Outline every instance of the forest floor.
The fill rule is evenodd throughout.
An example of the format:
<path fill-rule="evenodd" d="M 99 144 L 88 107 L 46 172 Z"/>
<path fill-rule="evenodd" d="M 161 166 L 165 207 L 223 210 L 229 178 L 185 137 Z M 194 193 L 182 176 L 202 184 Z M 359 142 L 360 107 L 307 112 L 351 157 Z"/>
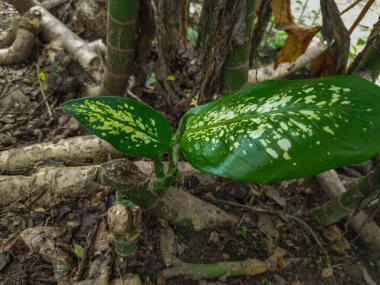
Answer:
<path fill-rule="evenodd" d="M 225 261 L 238 261 L 253 258 L 264 260 L 278 247 L 285 250 L 286 267 L 278 272 L 269 272 L 253 277 L 225 277 L 220 280 L 195 281 L 182 277 L 168 279 L 167 284 L 266 284 L 291 285 L 362 284 L 375 285 L 380 279 L 380 261 L 361 241 L 360 237 L 343 221 L 331 227 L 325 227 L 318 224 L 309 217 L 310 210 L 328 200 L 317 181 L 313 177 L 282 182 L 264 186 L 253 183 L 239 183 L 206 175 L 194 175 L 177 182 L 177 186 L 240 217 L 240 222 L 236 227 L 197 231 L 175 227 L 177 257 L 186 262 L 203 264 Z M 0 285 L 33 284 L 56 284 L 52 264 L 26 246 L 17 236 L 25 229 L 38 226 L 50 226 L 70 229 L 72 237 L 61 245 L 75 262 L 71 266 L 71 276 L 88 276 L 91 262 L 96 253 L 90 250 L 105 232 L 107 210 L 115 201 L 115 192 L 101 190 L 90 194 L 67 198 L 57 204 L 52 201 L 50 206 L 42 207 L 35 203 L 39 198 L 32 194 L 0 209 Z M 57 141 L 63 138 L 88 134 L 78 123 L 66 115 L 60 104 L 76 95 L 52 93 L 47 100 L 53 115 L 48 114 L 41 91 L 38 74 L 32 60 L 38 61 L 42 72 L 48 74 L 50 63 L 43 52 L 44 46 L 40 46 L 41 54 L 36 53 L 29 63 L 16 66 L 0 66 L 0 151 L 43 142 Z M 139 247 L 135 260 L 122 263 L 114 254 L 112 276 L 117 277 L 126 272 L 137 273 L 145 284 L 156 284 L 158 272 L 166 267 L 161 255 L 160 244 L 161 225 L 154 216 L 143 214 Z M 364 175 L 376 166 L 374 161 L 338 169 L 342 180 Z M 7 16 L 0 20 L 0 30 L 5 30 L 9 24 L 10 15 L 16 12 L 4 2 L 0 4 L 0 13 Z M 85 262 L 76 256 L 72 250 L 74 243 L 87 249 Z M 160 99 L 147 95 L 143 99 L 154 107 L 161 108 Z M 50 161 L 53 166 L 76 166 L 77 161 Z M 380 226 L 380 213 L 373 218 Z M 33 172 L 25 171 L 24 175 L 29 175 Z"/>

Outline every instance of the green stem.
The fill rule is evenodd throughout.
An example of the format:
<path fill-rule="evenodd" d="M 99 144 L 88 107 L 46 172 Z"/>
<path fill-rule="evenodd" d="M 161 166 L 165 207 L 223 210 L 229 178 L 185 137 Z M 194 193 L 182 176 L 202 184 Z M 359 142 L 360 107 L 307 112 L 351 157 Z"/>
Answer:
<path fill-rule="evenodd" d="M 171 176 L 151 181 L 149 177 L 142 173 L 134 163 L 124 159 L 116 159 L 101 165 L 100 172 L 100 177 L 105 184 L 120 192 L 124 199 L 127 199 L 153 215 L 160 218 L 165 219 L 176 225 L 183 227 L 192 227 L 199 230 L 209 227 L 210 228 L 222 227 L 234 225 L 239 221 L 236 217 L 209 203 L 203 201 L 182 190 L 170 187 L 175 177 Z"/>
<path fill-rule="evenodd" d="M 188 118 L 192 115 L 191 113 L 187 113 L 180 121 L 178 128 L 174 136 L 172 147 L 171 151 L 169 155 L 169 159 L 168 176 L 175 176 L 177 172 L 177 167 L 180 155 L 180 142 L 185 131 Z"/>
<path fill-rule="evenodd" d="M 138 237 L 139 235 L 135 228 L 133 224 L 133 213 L 134 211 L 120 204 L 116 204 L 108 210 L 108 224 L 111 232 L 110 241 L 113 243 L 116 254 L 120 257 L 127 261 L 134 259 L 136 253 L 138 248 Z"/>
<path fill-rule="evenodd" d="M 158 156 L 154 156 L 153 158 L 154 164 L 154 169 L 156 177 L 160 179 L 164 178 L 165 176 L 163 168 L 162 157 L 162 155 Z"/>
<path fill-rule="evenodd" d="M 161 272 L 162 276 L 167 278 L 184 275 L 196 280 L 207 278 L 220 278 L 224 276 L 232 277 L 233 276 L 252 276 L 260 274 L 269 270 L 274 271 L 280 269 L 283 262 L 282 258 L 286 252 L 281 249 L 277 249 L 272 256 L 270 256 L 267 260 L 263 261 L 255 259 L 250 259 L 238 262 L 223 262 L 211 264 L 194 264 L 182 262 L 176 262 L 170 267 Z"/>
<path fill-rule="evenodd" d="M 336 198 L 329 201 L 322 205 L 311 210 L 311 216 L 317 220 L 320 224 L 329 225 L 338 221 L 355 210 L 359 206 L 363 204 L 368 203 L 378 197 L 380 191 L 374 191 L 380 187 L 380 168 L 376 168 L 365 176 L 357 179 L 349 183 L 346 187 L 347 191 Z"/>

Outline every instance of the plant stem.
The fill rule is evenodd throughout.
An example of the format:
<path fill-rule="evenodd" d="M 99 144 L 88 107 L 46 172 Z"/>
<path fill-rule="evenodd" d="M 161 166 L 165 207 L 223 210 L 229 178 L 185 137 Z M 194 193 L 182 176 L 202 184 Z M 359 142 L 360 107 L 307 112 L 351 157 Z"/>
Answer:
<path fill-rule="evenodd" d="M 162 178 L 166 177 L 165 176 L 163 168 L 162 157 L 162 155 L 158 156 L 154 156 L 153 158 L 154 164 L 154 169 L 156 177 L 161 179 Z"/>
<path fill-rule="evenodd" d="M 311 216 L 317 220 L 320 224 L 329 225 L 338 221 L 355 210 L 359 205 L 366 201 L 370 202 L 372 200 L 377 198 L 380 192 L 375 190 L 380 186 L 380 168 L 376 168 L 365 176 L 357 179 L 346 186 L 347 192 L 340 195 L 338 197 L 327 202 L 323 205 L 315 208 L 311 210 Z"/>
<path fill-rule="evenodd" d="M 263 261 L 255 259 L 250 259 L 237 262 L 224 262 L 209 264 L 194 264 L 182 262 L 177 262 L 170 267 L 162 271 L 161 274 L 166 278 L 183 275 L 188 276 L 193 279 L 198 280 L 206 278 L 220 278 L 224 276 L 254 276 L 265 272 L 269 270 L 273 271 L 282 269 L 284 264 L 283 257 L 285 255 L 285 251 L 278 248 L 267 260 Z"/>
<path fill-rule="evenodd" d="M 180 155 L 180 142 L 183 135 L 186 129 L 187 120 L 191 115 L 191 113 L 187 113 L 180 121 L 178 128 L 174 136 L 171 152 L 169 154 L 170 158 L 169 159 L 169 164 L 167 176 L 175 176 L 177 172 L 177 167 Z"/>

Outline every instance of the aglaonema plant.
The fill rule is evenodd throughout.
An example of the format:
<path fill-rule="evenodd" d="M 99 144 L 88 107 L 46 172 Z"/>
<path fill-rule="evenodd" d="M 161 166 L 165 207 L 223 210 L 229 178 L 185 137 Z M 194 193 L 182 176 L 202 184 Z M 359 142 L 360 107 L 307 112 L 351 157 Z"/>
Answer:
<path fill-rule="evenodd" d="M 128 155 L 152 157 L 155 163 L 156 176 L 152 188 L 159 194 L 169 187 L 176 175 L 178 162 L 181 152 L 194 168 L 211 174 L 240 181 L 252 181 L 263 183 L 309 176 L 330 169 L 370 159 L 380 151 L 380 88 L 372 83 L 355 76 L 337 76 L 308 80 L 282 80 L 266 81 L 249 86 L 213 102 L 190 109 L 183 117 L 175 134 L 165 117 L 148 106 L 133 100 L 119 97 L 97 97 L 72 100 L 64 104 L 65 110 L 83 124 L 87 129 L 108 142 L 119 151 Z M 161 160 L 165 153 L 169 154 L 169 170 L 164 174 Z"/>

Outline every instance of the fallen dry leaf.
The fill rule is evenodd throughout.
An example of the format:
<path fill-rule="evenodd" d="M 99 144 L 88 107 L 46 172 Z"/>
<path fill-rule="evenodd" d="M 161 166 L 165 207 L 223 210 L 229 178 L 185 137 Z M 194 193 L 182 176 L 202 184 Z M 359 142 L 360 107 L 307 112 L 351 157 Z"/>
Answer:
<path fill-rule="evenodd" d="M 272 0 L 270 4 L 275 20 L 276 26 L 278 28 L 285 27 L 293 24 L 293 21 L 291 13 L 291 7 L 290 0 Z"/>
<path fill-rule="evenodd" d="M 275 67 L 284 62 L 293 62 L 301 55 L 305 52 L 311 41 L 317 32 L 318 33 L 320 31 L 320 27 L 315 27 L 308 29 L 301 28 L 295 25 L 285 27 L 285 31 L 289 34 L 284 45 L 278 54 L 275 61 Z"/>

